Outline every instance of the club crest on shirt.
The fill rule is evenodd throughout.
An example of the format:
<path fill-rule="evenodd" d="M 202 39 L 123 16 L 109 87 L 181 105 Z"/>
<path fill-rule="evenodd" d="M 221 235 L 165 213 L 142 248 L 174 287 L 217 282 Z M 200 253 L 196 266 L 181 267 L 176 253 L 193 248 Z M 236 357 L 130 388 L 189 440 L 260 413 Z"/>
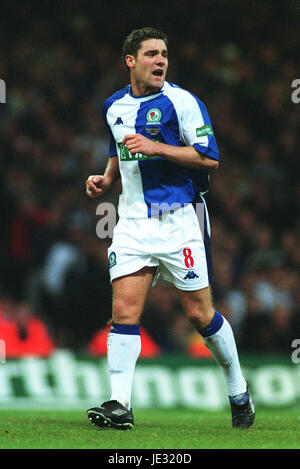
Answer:
<path fill-rule="evenodd" d="M 146 119 L 148 124 L 160 124 L 162 116 L 162 113 L 160 109 L 156 108 L 152 108 L 147 112 Z"/>
<path fill-rule="evenodd" d="M 116 265 L 116 256 L 115 252 L 111 252 L 109 255 L 108 261 L 109 263 L 109 268 L 114 267 L 112 266 Z"/>

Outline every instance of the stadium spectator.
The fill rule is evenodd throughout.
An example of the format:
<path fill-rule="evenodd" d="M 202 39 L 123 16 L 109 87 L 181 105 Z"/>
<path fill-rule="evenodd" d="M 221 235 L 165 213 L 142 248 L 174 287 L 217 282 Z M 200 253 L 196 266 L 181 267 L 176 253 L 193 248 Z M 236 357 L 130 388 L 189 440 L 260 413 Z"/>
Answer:
<path fill-rule="evenodd" d="M 56 347 L 50 335 L 47 327 L 42 320 L 34 315 L 27 303 L 17 302 L 8 297 L 2 297 L 0 303 L 0 336 L 5 344 L 5 354 L 7 358 L 19 358 L 25 356 L 32 356 L 47 357 L 53 353 Z"/>

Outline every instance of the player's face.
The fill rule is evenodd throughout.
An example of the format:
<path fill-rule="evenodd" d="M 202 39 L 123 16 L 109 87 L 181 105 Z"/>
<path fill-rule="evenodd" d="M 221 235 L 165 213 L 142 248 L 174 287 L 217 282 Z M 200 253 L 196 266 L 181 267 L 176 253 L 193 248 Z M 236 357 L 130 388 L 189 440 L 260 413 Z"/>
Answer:
<path fill-rule="evenodd" d="M 136 57 L 132 56 L 127 56 L 127 64 L 130 68 L 133 93 L 139 95 L 148 94 L 154 92 L 162 87 L 165 80 L 168 64 L 168 53 L 166 45 L 164 41 L 160 39 L 149 39 L 142 42 Z"/>

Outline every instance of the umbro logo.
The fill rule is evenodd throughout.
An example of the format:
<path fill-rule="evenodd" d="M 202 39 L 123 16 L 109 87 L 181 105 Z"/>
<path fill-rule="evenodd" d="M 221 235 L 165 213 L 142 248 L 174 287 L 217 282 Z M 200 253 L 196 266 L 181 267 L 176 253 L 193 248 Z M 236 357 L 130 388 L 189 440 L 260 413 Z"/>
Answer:
<path fill-rule="evenodd" d="M 199 278 L 199 276 L 193 271 L 188 271 L 187 275 L 183 278 L 186 279 L 190 279 Z"/>
<path fill-rule="evenodd" d="M 112 411 L 112 414 L 114 414 L 118 416 L 120 416 L 127 413 L 127 411 L 120 409 L 116 409 L 118 410 Z"/>
<path fill-rule="evenodd" d="M 122 118 L 121 117 L 117 117 L 116 122 L 115 121 L 114 125 L 119 125 L 123 124 Z"/>

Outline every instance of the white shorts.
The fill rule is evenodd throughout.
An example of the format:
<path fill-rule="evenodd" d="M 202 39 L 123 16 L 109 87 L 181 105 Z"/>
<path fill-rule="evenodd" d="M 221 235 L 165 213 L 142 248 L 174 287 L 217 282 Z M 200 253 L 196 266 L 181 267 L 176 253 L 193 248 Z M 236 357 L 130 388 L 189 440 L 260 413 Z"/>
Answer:
<path fill-rule="evenodd" d="M 197 290 L 207 287 L 211 282 L 211 264 L 208 216 L 204 201 L 203 200 L 204 216 L 203 230 L 193 205 L 189 204 L 171 213 L 164 214 L 160 217 L 156 216 L 151 218 L 120 218 L 114 230 L 112 243 L 108 250 L 110 280 L 136 272 L 145 267 L 157 267 L 153 284 L 154 286 L 159 276 L 181 290 Z"/>

